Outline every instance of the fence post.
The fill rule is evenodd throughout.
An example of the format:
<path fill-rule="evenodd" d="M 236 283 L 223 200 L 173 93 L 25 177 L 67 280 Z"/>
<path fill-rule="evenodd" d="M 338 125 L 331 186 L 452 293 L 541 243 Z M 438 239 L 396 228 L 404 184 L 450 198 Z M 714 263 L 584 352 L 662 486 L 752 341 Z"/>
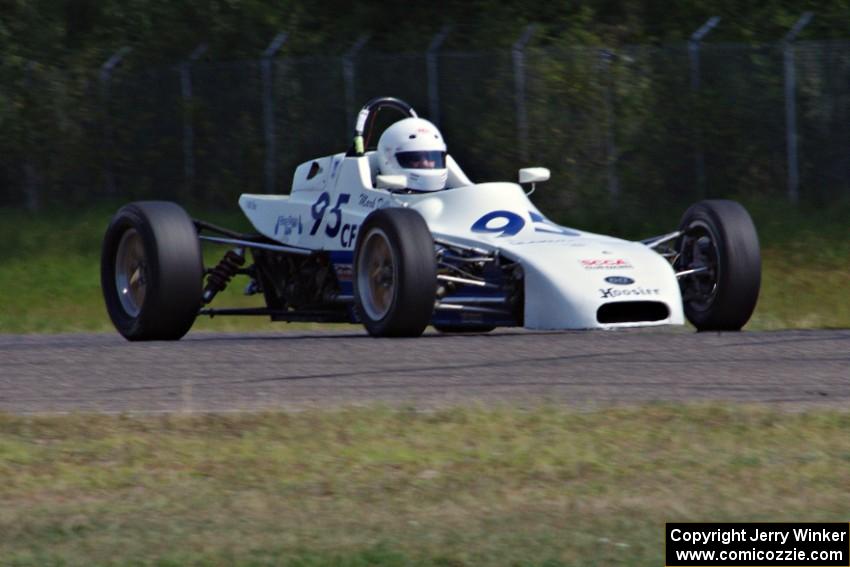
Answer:
<path fill-rule="evenodd" d="M 522 35 L 514 44 L 512 48 L 512 53 L 514 73 L 518 145 L 520 158 L 524 161 L 528 159 L 528 123 L 526 103 L 525 49 L 537 28 L 536 24 L 531 24 L 526 27 Z"/>
<path fill-rule="evenodd" d="M 354 109 L 355 103 L 354 99 L 355 77 L 354 59 L 369 40 L 369 34 L 362 34 L 343 57 L 343 71 L 345 95 L 345 101 L 346 123 L 345 130 L 346 134 L 353 128 L 354 118 Z"/>
<path fill-rule="evenodd" d="M 109 107 L 111 91 L 110 87 L 113 70 L 132 49 L 125 46 L 118 50 L 101 65 L 99 77 L 101 96 L 101 102 L 103 109 L 104 165 L 105 188 L 107 196 L 114 197 L 116 193 L 113 158 L 114 144 L 114 135 L 111 122 L 111 116 Z"/>
<path fill-rule="evenodd" d="M 23 167 L 24 171 L 24 180 L 26 199 L 26 208 L 31 212 L 37 212 L 40 207 L 39 188 L 39 181 L 33 161 L 32 150 L 33 145 L 28 142 L 24 145 L 27 149 Z M 26 91 L 33 92 L 32 79 L 33 70 L 35 66 L 35 61 L 28 61 L 25 67 L 24 86 Z"/>
<path fill-rule="evenodd" d="M 287 32 L 279 32 L 263 52 L 261 62 L 261 74 L 263 94 L 263 115 L 266 152 L 265 159 L 265 193 L 270 194 L 275 192 L 276 165 L 277 161 L 276 148 L 275 113 L 273 98 L 273 84 L 272 59 L 284 44 L 287 38 Z"/>
<path fill-rule="evenodd" d="M 605 83 L 604 108 L 606 117 L 606 168 L 609 196 L 612 204 L 619 204 L 620 186 L 616 168 L 618 157 L 617 152 L 615 130 L 615 119 L 613 100 L 613 75 L 611 71 L 611 63 L 615 55 L 611 50 L 603 49 L 599 51 Z"/>
<path fill-rule="evenodd" d="M 787 143 L 788 177 L 788 198 L 791 203 L 795 204 L 799 202 L 799 172 L 798 149 L 798 138 L 796 114 L 796 73 L 793 43 L 798 35 L 811 20 L 813 16 L 813 12 L 805 12 L 788 32 L 783 39 L 784 76 Z"/>
<path fill-rule="evenodd" d="M 202 57 L 207 50 L 207 44 L 201 43 L 193 50 L 188 59 L 180 65 L 180 74 L 181 92 L 183 103 L 183 143 L 185 188 L 186 198 L 194 195 L 195 170 L 194 149 L 194 137 L 193 118 L 194 110 L 191 106 L 193 95 L 191 68 L 192 64 Z"/>
<path fill-rule="evenodd" d="M 703 39 L 720 21 L 720 17 L 715 16 L 710 18 L 690 36 L 688 43 L 688 49 L 690 64 L 690 86 L 695 98 L 700 89 L 701 84 L 700 63 L 700 47 Z M 701 125 L 698 118 L 694 134 L 695 138 L 695 169 L 697 185 L 700 197 L 704 197 L 707 192 L 706 184 L 705 163 L 703 144 L 703 134 Z"/>
<path fill-rule="evenodd" d="M 439 110 L 438 68 L 437 53 L 451 30 L 451 25 L 446 25 L 432 38 L 426 54 L 426 66 L 428 86 L 429 112 L 429 117 L 432 122 L 439 127 L 440 123 Z"/>

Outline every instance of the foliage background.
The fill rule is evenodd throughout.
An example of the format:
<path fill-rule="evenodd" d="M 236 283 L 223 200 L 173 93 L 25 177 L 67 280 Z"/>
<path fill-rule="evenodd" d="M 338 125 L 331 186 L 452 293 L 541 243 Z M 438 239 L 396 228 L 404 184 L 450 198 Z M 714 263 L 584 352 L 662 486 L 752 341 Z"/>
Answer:
<path fill-rule="evenodd" d="M 201 40 L 210 43 L 214 55 L 229 58 L 255 57 L 278 31 L 287 30 L 292 34 L 287 49 L 294 54 L 340 54 L 363 32 L 371 32 L 376 49 L 387 51 L 423 50 L 435 32 L 450 22 L 464 31 L 451 39 L 453 45 L 477 48 L 510 46 L 526 23 L 540 23 L 543 43 L 574 45 L 660 44 L 683 41 L 710 16 L 721 16 L 722 24 L 712 35 L 712 41 L 770 42 L 779 40 L 806 9 L 817 15 L 804 34 L 807 38 L 830 39 L 847 37 L 847 1 L 838 0 L 794 2 L 788 0 L 746 1 L 728 0 L 667 2 L 659 0 L 600 0 L 592 3 L 531 1 L 458 0 L 421 3 L 401 2 L 362 2 L 286 0 L 271 2 L 256 0 L 185 0 L 177 3 L 164 0 L 3 0 L 4 19 L 0 27 L 0 50 L 7 56 L 40 61 L 45 64 L 97 66 L 120 44 L 134 47 L 146 63 L 184 58 Z"/>
<path fill-rule="evenodd" d="M 656 212 L 659 202 L 677 206 L 703 196 L 784 195 L 786 173 L 782 52 L 779 41 L 805 9 L 816 13 L 797 50 L 804 197 L 822 205 L 850 193 L 850 137 L 841 126 L 850 116 L 850 57 L 845 2 L 717 2 L 603 1 L 591 3 L 460 1 L 422 3 L 390 2 L 189 0 L 177 3 L 160 0 L 3 0 L 0 39 L 0 206 L 85 205 L 104 199 L 162 198 L 230 205 L 241 191 L 262 191 L 265 153 L 260 55 L 275 34 L 286 30 L 289 39 L 273 63 L 278 191 L 284 191 L 292 168 L 302 160 L 344 149 L 350 131 L 347 115 L 371 96 L 392 94 L 407 99 L 428 116 L 425 51 L 434 35 L 446 25 L 452 26 L 439 58 L 441 119 L 451 150 L 475 180 L 512 178 L 518 165 L 515 78 L 511 47 L 528 23 L 538 24 L 526 57 L 531 160 L 553 169 L 556 188 L 543 197 L 550 211 L 644 208 Z M 702 48 L 702 88 L 697 96 L 691 89 L 687 38 L 714 14 L 723 19 Z M 341 58 L 362 33 L 371 37 L 357 64 L 357 84 L 349 105 L 344 92 Z M 181 97 L 181 65 L 201 42 L 209 49 L 191 68 L 194 97 L 188 102 Z M 133 48 L 106 86 L 99 78 L 99 66 L 121 46 Z M 193 124 L 195 179 L 186 180 L 184 119 Z M 693 164 L 698 142 L 705 154 L 708 188 L 698 187 Z M 621 191 L 613 203 L 608 201 L 613 183 Z"/>

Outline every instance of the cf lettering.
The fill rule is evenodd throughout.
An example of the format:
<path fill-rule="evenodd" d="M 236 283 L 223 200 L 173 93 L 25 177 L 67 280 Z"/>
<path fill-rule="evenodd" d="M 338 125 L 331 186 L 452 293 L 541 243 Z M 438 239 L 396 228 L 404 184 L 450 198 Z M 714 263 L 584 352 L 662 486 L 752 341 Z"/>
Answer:
<path fill-rule="evenodd" d="M 358 228 L 358 225 L 349 224 L 345 224 L 342 228 L 340 236 L 340 242 L 343 247 L 346 248 L 353 246 L 356 241 Z"/>

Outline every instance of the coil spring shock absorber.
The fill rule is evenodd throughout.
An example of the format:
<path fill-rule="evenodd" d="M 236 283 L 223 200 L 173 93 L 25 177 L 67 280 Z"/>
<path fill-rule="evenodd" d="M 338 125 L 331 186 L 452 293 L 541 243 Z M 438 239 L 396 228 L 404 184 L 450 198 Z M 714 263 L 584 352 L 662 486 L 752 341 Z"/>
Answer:
<path fill-rule="evenodd" d="M 240 247 L 233 250 L 229 250 L 215 268 L 209 271 L 205 288 L 202 297 L 204 303 L 208 303 L 214 298 L 216 294 L 225 289 L 230 281 L 239 271 L 241 267 L 245 263 L 244 252 Z"/>

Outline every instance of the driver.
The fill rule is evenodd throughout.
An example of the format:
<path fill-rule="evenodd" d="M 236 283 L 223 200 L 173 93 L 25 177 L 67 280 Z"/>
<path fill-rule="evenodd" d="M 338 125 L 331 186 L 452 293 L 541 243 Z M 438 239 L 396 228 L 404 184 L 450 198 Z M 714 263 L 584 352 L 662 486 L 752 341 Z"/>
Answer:
<path fill-rule="evenodd" d="M 417 191 L 435 191 L 445 189 L 448 175 L 446 164 L 446 145 L 438 129 L 429 121 L 419 118 L 407 118 L 394 123 L 386 129 L 379 140 L 378 147 L 380 173 L 386 175 L 406 175 L 408 188 Z"/>

